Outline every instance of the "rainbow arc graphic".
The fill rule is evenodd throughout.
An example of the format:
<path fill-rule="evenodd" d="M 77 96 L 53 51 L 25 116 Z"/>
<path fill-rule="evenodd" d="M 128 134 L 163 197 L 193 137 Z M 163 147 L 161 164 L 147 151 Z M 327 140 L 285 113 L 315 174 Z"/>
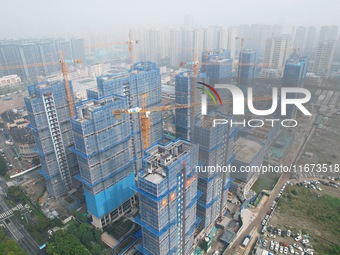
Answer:
<path fill-rule="evenodd" d="M 216 90 L 215 88 L 210 85 L 203 82 L 196 82 L 199 84 L 203 86 L 204 87 L 200 87 L 199 89 L 204 92 L 201 96 L 202 102 L 201 107 L 201 113 L 202 115 L 206 115 L 207 113 L 207 94 L 211 98 L 215 105 L 217 105 L 217 100 L 215 99 L 217 98 L 220 105 L 221 105 L 222 107 L 223 103 L 219 94 Z M 215 97 L 216 95 L 216 98 Z"/>

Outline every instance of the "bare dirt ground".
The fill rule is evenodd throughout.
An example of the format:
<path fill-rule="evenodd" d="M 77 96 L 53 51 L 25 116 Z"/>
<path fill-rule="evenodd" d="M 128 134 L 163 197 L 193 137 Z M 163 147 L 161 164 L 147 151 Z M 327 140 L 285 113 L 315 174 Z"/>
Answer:
<path fill-rule="evenodd" d="M 24 96 L 28 95 L 27 94 L 27 92 L 23 93 L 24 92 L 16 94 L 14 93 L 12 93 L 9 97 L 13 98 L 10 100 L 5 100 L 2 98 L 0 98 L 0 113 L 1 113 L 9 109 L 11 109 L 24 106 L 25 105 L 24 100 Z"/>

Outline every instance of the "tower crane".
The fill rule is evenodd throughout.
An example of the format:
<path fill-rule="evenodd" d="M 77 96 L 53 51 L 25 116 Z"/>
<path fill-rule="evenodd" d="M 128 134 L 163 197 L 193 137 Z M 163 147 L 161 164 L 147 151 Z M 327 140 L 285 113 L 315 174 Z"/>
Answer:
<path fill-rule="evenodd" d="M 37 67 L 49 65 L 53 65 L 60 64 L 63 76 L 63 80 L 64 82 L 67 99 L 68 104 L 71 118 L 72 117 L 76 116 L 75 115 L 73 104 L 73 100 L 71 91 L 70 86 L 68 80 L 68 76 L 67 63 L 75 63 L 80 64 L 82 60 L 65 60 L 63 56 L 62 51 L 59 51 L 59 58 L 60 56 L 59 62 L 55 62 L 37 63 L 25 65 L 7 66 L 2 66 L 1 65 L 0 70 L 7 70 L 23 68 Z"/>
<path fill-rule="evenodd" d="M 165 106 L 157 106 L 146 109 L 146 104 L 147 94 L 143 94 L 142 97 L 143 97 L 142 108 L 138 107 L 128 109 L 124 109 L 114 110 L 112 112 L 119 120 L 122 114 L 141 114 L 140 120 L 142 139 L 143 144 L 143 148 L 146 149 L 150 146 L 150 134 L 151 122 L 150 115 L 152 112 L 165 111 L 169 111 L 177 109 L 185 109 L 189 108 L 194 107 L 194 104 L 173 104 Z M 265 101 L 273 98 L 270 96 L 263 96 L 259 97 L 254 97 L 252 101 Z M 223 103 L 227 103 L 229 104 L 233 102 L 232 100 L 224 100 Z M 197 102 L 195 106 L 197 107 Z M 247 100 L 247 98 L 244 99 Z"/>
<path fill-rule="evenodd" d="M 61 68 L 62 70 L 64 84 L 67 98 L 68 106 L 69 106 L 70 116 L 71 118 L 75 116 L 73 100 L 71 91 L 68 79 L 68 72 L 66 63 L 77 63 L 77 64 L 81 63 L 81 60 L 65 60 L 63 56 L 62 51 L 59 51 Z"/>
<path fill-rule="evenodd" d="M 123 42 L 113 42 L 95 43 L 97 44 L 86 46 L 89 47 L 106 47 L 116 45 L 122 45 L 127 44 L 128 46 L 130 58 L 130 69 L 133 70 L 134 60 L 134 46 L 139 43 L 139 40 L 133 40 L 131 36 L 131 32 L 129 32 L 129 36 L 127 41 Z"/>

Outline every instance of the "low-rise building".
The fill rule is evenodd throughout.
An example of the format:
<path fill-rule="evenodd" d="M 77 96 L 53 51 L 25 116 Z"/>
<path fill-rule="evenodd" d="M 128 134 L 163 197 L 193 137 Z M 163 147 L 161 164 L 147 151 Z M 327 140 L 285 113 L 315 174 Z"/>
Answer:
<path fill-rule="evenodd" d="M 15 85 L 17 85 L 21 83 L 21 78 L 17 75 L 10 75 L 6 76 L 0 77 L 0 87 L 9 87 Z"/>

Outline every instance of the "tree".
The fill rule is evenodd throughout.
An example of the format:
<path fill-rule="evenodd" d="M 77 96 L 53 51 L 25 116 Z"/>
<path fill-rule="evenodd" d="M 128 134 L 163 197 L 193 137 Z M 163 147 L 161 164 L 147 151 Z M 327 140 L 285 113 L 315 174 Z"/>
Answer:
<path fill-rule="evenodd" d="M 5 161 L 4 157 L 0 156 L 0 175 L 4 176 L 6 173 L 8 169 L 6 159 Z"/>
<path fill-rule="evenodd" d="M 76 255 L 80 254 L 85 255 L 91 255 L 89 251 L 83 246 L 78 238 L 63 230 L 59 230 L 53 234 L 51 238 L 51 242 L 47 244 L 47 248 L 46 250 L 47 254 L 52 254 L 50 255 L 59 254 Z"/>
<path fill-rule="evenodd" d="M 91 242 L 96 240 L 95 239 L 94 233 L 90 225 L 86 223 L 83 223 L 79 225 L 78 234 L 79 232 L 79 238 L 82 243 L 87 247 L 91 247 Z"/>
<path fill-rule="evenodd" d="M 6 234 L 2 228 L 0 228 L 0 255 L 27 255 L 27 254 L 20 246 L 16 241 L 8 239 L 6 236 Z"/>
<path fill-rule="evenodd" d="M 26 201 L 26 200 L 25 196 L 19 187 L 15 186 L 12 186 L 8 188 L 8 190 L 7 194 L 11 199 L 12 201 L 17 202 L 22 202 Z"/>

